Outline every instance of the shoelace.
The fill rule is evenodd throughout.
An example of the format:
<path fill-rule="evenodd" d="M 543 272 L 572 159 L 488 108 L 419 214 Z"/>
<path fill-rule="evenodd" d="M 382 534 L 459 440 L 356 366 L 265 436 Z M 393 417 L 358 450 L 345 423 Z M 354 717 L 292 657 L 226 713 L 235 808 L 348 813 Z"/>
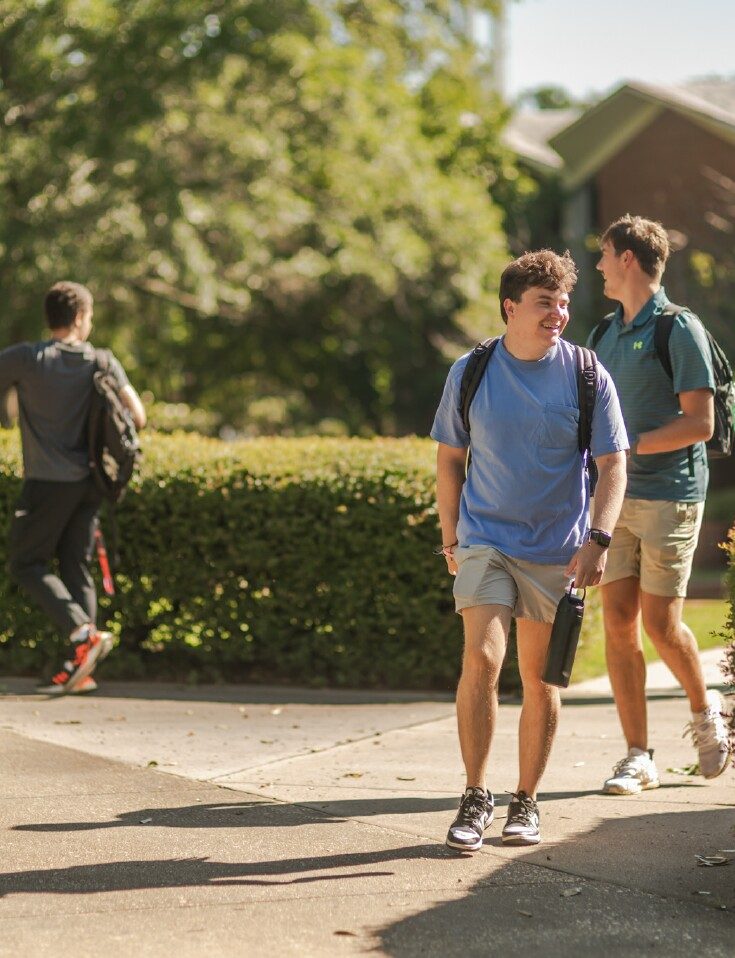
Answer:
<path fill-rule="evenodd" d="M 685 738 L 689 736 L 697 748 L 718 747 L 727 747 L 727 732 L 722 715 L 716 708 L 708 707 L 702 720 L 697 721 L 691 720 L 685 727 L 682 737 Z"/>
<path fill-rule="evenodd" d="M 634 775 L 641 770 L 642 766 L 637 760 L 646 756 L 627 756 L 621 760 L 613 767 L 613 775 L 616 776 L 624 774 L 629 774 Z"/>
<path fill-rule="evenodd" d="M 486 812 L 486 804 L 482 802 L 476 795 L 471 795 L 464 798 L 461 803 L 458 814 L 458 818 L 462 824 L 471 824 Z"/>
<path fill-rule="evenodd" d="M 538 814 L 536 803 L 530 798 L 525 796 L 518 799 L 513 803 L 520 806 L 518 810 L 514 812 L 512 817 L 514 822 L 518 822 L 526 826 L 530 826 L 535 823 L 535 819 Z"/>

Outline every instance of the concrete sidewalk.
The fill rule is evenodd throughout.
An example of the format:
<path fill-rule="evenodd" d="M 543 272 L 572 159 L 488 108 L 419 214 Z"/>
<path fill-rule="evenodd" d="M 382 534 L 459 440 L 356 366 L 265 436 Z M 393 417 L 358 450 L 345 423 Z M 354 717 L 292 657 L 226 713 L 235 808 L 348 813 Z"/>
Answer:
<path fill-rule="evenodd" d="M 680 733 L 688 717 L 686 702 L 663 691 L 651 700 L 650 723 L 663 787 L 634 798 L 602 797 L 598 788 L 623 751 L 614 705 L 599 689 L 567 693 L 559 734 L 541 795 L 543 845 L 528 849 L 502 848 L 499 835 L 517 764 L 518 703 L 502 704 L 492 759 L 491 781 L 500 809 L 480 854 L 454 855 L 442 844 L 463 784 L 451 696 L 323 692 L 245 687 L 188 688 L 176 686 L 108 684 L 94 697 L 51 700 L 32 694 L 32 683 L 16 680 L 0 695 L 0 737 L 4 758 L 1 788 L 5 847 L 0 884 L 0 955 L 155 956 L 335 956 L 369 953 L 392 956 L 588 956 L 593 949 L 623 957 L 642 954 L 732 956 L 735 945 L 735 823 L 732 769 L 711 784 L 683 773 L 695 755 Z M 696 856 L 723 852 L 727 866 L 698 867 Z"/>

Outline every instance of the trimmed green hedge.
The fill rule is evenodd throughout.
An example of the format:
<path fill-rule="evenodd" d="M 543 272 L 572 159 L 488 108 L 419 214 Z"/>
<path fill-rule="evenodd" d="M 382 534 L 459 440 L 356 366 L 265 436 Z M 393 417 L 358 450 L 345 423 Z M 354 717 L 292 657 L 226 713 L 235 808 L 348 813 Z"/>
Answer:
<path fill-rule="evenodd" d="M 120 552 L 119 596 L 111 602 L 101 599 L 103 612 L 121 645 L 105 666 L 105 675 L 129 678 L 162 677 L 198 681 L 240 680 L 341 686 L 454 687 L 460 654 L 460 622 L 452 612 L 450 586 L 442 561 L 431 554 L 439 538 L 433 496 L 433 448 L 430 441 L 261 440 L 229 444 L 190 435 L 146 435 L 142 473 L 119 508 Z M 1 594 L 0 668 L 7 673 L 29 673 L 52 665 L 59 653 L 59 643 L 44 619 L 4 576 Z M 1 433 L 0 522 L 6 527 L 19 486 L 18 438 L 12 433 Z M 5 539 L 3 535 L 0 559 L 5 564 Z"/>
<path fill-rule="evenodd" d="M 434 444 L 428 440 L 263 439 L 230 444 L 191 435 L 148 435 L 144 438 L 145 454 L 142 471 L 118 510 L 121 558 L 116 599 L 101 598 L 102 614 L 121 642 L 103 668 L 107 677 L 221 681 L 285 682 L 321 686 L 454 689 L 460 666 L 461 622 L 453 611 L 450 580 L 443 560 L 431 555 L 439 537 L 434 495 Z M 53 668 L 60 654 L 60 639 L 5 575 L 1 587 L 0 669 L 7 674 L 32 674 Z M 17 435 L 3 431 L 0 436 L 0 524 L 6 527 L 20 483 Z M 517 670 L 511 653 L 504 673 L 503 688 L 517 686 Z M 5 563 L 5 535 L 0 538 L 0 562 Z M 597 615 L 593 601 L 588 618 L 592 628 Z"/>

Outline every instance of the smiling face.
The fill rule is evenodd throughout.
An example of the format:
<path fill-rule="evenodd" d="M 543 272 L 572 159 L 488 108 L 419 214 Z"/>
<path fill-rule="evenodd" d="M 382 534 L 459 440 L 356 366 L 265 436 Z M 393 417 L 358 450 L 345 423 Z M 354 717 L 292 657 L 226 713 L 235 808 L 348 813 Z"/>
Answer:
<path fill-rule="evenodd" d="M 541 287 L 531 287 L 522 294 L 519 302 L 515 302 L 509 298 L 502 303 L 508 318 L 508 332 L 514 342 L 523 343 L 525 348 L 540 356 L 557 344 L 569 320 L 569 294 L 562 289 L 548 289 Z"/>

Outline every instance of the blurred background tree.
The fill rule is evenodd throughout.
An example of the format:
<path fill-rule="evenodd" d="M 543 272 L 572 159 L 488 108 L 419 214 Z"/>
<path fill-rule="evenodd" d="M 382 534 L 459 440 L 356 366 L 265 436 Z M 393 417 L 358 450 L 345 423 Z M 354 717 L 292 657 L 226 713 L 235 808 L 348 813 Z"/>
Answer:
<path fill-rule="evenodd" d="M 426 433 L 451 358 L 473 339 L 496 329 L 495 288 L 506 253 L 501 212 L 488 190 L 499 181 L 512 193 L 516 176 L 512 158 L 498 143 L 506 108 L 490 87 L 455 1 L 403 0 L 86 0 L 0 0 L 0 287 L 7 318 L 3 344 L 42 335 L 41 300 L 46 287 L 61 277 L 87 282 L 96 296 L 96 342 L 113 346 L 139 386 L 161 401 L 206 409 L 209 428 L 243 432 Z"/>

